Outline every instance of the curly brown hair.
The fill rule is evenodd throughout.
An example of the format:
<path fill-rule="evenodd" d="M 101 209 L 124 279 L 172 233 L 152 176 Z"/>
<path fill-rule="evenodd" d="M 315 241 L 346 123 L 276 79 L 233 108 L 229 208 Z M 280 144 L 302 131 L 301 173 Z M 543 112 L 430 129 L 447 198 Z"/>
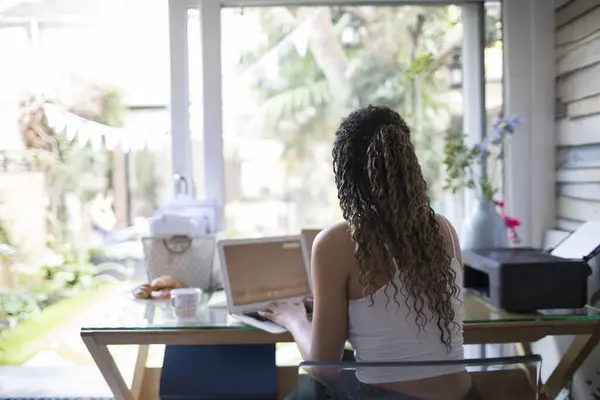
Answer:
<path fill-rule="evenodd" d="M 393 299 L 399 308 L 398 294 L 402 293 L 409 313 L 414 313 L 419 332 L 423 331 L 428 320 L 435 318 L 441 334 L 440 339 L 450 351 L 453 327 L 457 326 L 452 299 L 458 297 L 459 289 L 455 282 L 456 274 L 450 266 L 451 260 L 444 246 L 444 241 L 427 193 L 427 186 L 411 141 L 409 128 L 397 112 L 382 106 L 369 106 L 351 113 L 342 123 L 336 134 L 333 150 L 333 166 L 340 204 L 343 215 L 349 226 L 349 231 L 355 254 L 360 266 L 360 279 L 365 295 L 369 295 L 372 304 L 376 287 L 375 279 L 380 273 L 389 279 L 385 292 L 390 302 L 387 286 L 393 287 Z M 398 272 L 403 284 L 401 289 L 394 278 Z"/>

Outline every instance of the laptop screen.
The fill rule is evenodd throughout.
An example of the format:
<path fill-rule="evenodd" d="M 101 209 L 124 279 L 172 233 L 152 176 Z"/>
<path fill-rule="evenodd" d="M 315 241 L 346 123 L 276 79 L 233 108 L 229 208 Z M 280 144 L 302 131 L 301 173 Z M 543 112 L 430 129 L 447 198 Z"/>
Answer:
<path fill-rule="evenodd" d="M 316 237 L 321 231 L 320 229 L 304 229 L 301 231 L 301 235 L 304 241 L 304 244 L 306 248 L 308 260 L 310 263 L 312 252 L 313 244 Z"/>
<path fill-rule="evenodd" d="M 224 262 L 227 269 L 229 284 L 233 305 L 237 306 L 272 301 L 280 299 L 310 295 L 309 283 L 300 238 L 296 240 L 273 242 L 260 242 L 223 245 Z"/>

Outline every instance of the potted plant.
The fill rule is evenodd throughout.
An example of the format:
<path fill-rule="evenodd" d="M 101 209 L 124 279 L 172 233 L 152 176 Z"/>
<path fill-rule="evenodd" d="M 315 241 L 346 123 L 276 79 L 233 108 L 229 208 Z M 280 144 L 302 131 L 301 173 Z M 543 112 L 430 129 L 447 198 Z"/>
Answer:
<path fill-rule="evenodd" d="M 506 138 L 514 133 L 522 120 L 517 116 L 498 119 L 493 125 L 489 134 L 479 143 L 473 146 L 467 144 L 466 135 L 462 133 L 449 133 L 446 139 L 444 163 L 446 170 L 445 190 L 450 190 L 454 193 L 466 189 L 474 191 L 478 201 L 476 207 L 465 225 L 465 231 L 462 239 L 463 247 L 468 249 L 508 247 L 509 231 L 514 242 L 518 240 L 515 229 L 518 224 L 518 220 L 505 216 L 503 208 L 505 204 L 496 198 L 499 189 L 490 178 L 494 176 L 495 168 L 502 168 L 503 146 Z M 489 164 L 491 174 L 485 174 L 483 166 Z M 502 213 L 497 213 L 497 207 L 501 207 Z"/>

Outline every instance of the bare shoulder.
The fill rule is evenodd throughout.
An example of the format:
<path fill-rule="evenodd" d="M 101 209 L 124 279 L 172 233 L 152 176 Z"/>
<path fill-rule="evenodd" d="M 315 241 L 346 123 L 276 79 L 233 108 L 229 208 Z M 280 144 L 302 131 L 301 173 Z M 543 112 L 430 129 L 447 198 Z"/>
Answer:
<path fill-rule="evenodd" d="M 319 233 L 315 239 L 315 244 L 319 245 L 335 243 L 340 244 L 346 242 L 350 245 L 349 229 L 349 225 L 346 221 L 342 221 L 334 224 L 324 229 Z"/>
<path fill-rule="evenodd" d="M 454 233 L 456 232 L 454 227 L 448 219 L 442 215 L 436 213 L 435 216 L 437 222 L 440 227 L 445 228 L 444 230 L 447 231 L 449 230 L 446 227 L 450 228 L 450 232 Z"/>
<path fill-rule="evenodd" d="M 315 261 L 313 267 L 322 267 L 326 268 L 327 265 L 348 265 L 347 261 L 355 259 L 349 232 L 349 227 L 346 221 L 336 223 L 321 231 L 314 240 L 312 259 Z"/>
<path fill-rule="evenodd" d="M 458 236 L 456 231 L 454 227 L 449 220 L 440 214 L 436 214 L 436 220 L 440 229 L 440 231 L 444 239 L 446 249 L 448 250 L 449 254 L 453 254 L 462 264 L 462 258 L 460 252 L 460 246 Z"/>

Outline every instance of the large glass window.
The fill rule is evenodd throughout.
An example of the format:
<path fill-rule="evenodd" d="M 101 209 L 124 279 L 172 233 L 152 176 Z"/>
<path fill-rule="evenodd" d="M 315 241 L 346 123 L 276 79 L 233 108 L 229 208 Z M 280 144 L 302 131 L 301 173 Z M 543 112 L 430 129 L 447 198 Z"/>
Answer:
<path fill-rule="evenodd" d="M 342 117 L 353 109 L 371 104 L 389 105 L 403 115 L 413 130 L 414 141 L 430 190 L 433 205 L 440 212 L 444 213 L 443 178 L 443 138 L 446 132 L 462 125 L 462 92 L 460 82 L 452 82 L 452 60 L 459 59 L 462 40 L 461 9 L 455 6 L 334 6 L 328 7 L 276 7 L 226 8 L 221 11 L 222 37 L 223 133 L 225 169 L 225 229 L 229 235 L 268 235 L 296 233 L 304 227 L 323 227 L 341 218 L 332 171 L 331 148 L 335 131 Z"/>
<path fill-rule="evenodd" d="M 107 0 L 100 2 L 87 1 L 35 2 L 1 2 L 0 26 L 0 243 L 16 248 L 15 257 L 0 259 L 0 365 L 73 365 L 93 362 L 79 337 L 80 321 L 87 318 L 111 318 L 100 312 L 98 307 L 122 292 L 120 280 L 128 287 L 145 278 L 141 237 L 144 220 L 171 198 L 171 139 L 169 129 L 169 41 L 168 2 L 164 0 Z M 118 358 L 132 353 L 120 349 Z"/>

